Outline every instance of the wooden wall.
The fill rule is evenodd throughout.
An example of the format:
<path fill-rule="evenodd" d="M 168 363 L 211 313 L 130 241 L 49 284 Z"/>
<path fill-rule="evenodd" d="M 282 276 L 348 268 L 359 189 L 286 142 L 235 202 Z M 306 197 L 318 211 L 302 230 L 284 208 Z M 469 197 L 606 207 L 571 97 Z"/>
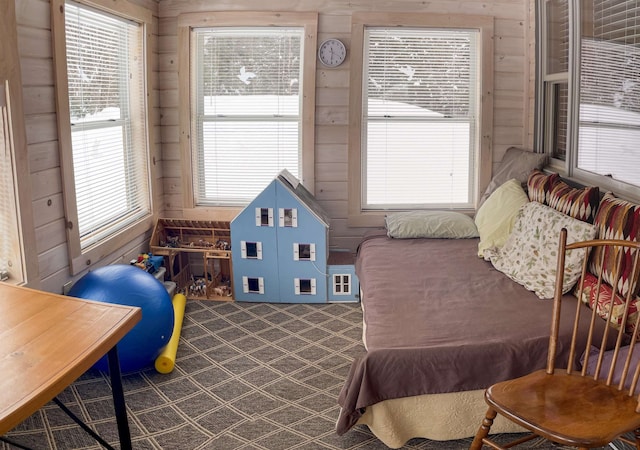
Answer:
<path fill-rule="evenodd" d="M 49 0 L 15 0 L 18 35 L 18 47 L 22 72 L 23 95 L 27 148 L 31 177 L 34 223 L 36 240 L 24 244 L 36 247 L 42 289 L 54 292 L 62 292 L 64 284 L 71 280 L 66 236 L 57 130 L 56 108 L 54 91 L 55 87 Z M 147 234 L 132 237 L 128 245 L 115 251 L 103 260 L 95 263 L 91 268 L 116 262 L 127 263 L 140 252 L 147 250 L 151 230 Z M 160 116 L 157 83 L 157 57 L 153 56 L 154 84 L 151 88 L 151 103 L 157 105 L 151 114 L 155 140 L 151 144 L 152 156 L 161 161 L 159 117 Z M 162 204 L 161 169 L 154 187 L 154 202 L 160 208 Z M 151 30 L 150 48 L 153 55 L 157 55 L 157 18 Z M 157 16 L 157 3 L 152 0 L 134 0 L 133 2 L 149 9 Z"/>
<path fill-rule="evenodd" d="M 350 47 L 350 20 L 352 11 L 388 11 L 491 15 L 495 17 L 495 64 L 493 152 L 494 163 L 500 160 L 506 148 L 513 145 L 531 147 L 533 138 L 533 0 L 269 0 L 269 10 L 319 11 L 319 41 L 329 37 L 339 37 Z M 58 143 L 57 139 L 49 0 L 16 0 L 19 54 L 21 62 L 28 159 L 30 167 L 36 242 L 28 244 L 36 246 L 42 289 L 61 292 L 63 284 L 71 280 L 67 252 Z M 176 24 L 179 13 L 221 10 L 265 10 L 264 0 L 159 0 L 133 0 L 157 13 L 157 29 L 152 30 L 151 50 L 155 56 L 152 92 L 156 107 L 152 113 L 154 128 L 153 155 L 160 166 L 159 175 L 154 191 L 154 199 L 161 217 L 179 217 L 183 216 L 180 152 L 178 144 L 178 89 Z M 344 64 L 335 70 L 318 67 L 316 85 L 316 117 L 315 196 L 331 216 L 331 246 L 354 250 L 364 229 L 347 227 L 347 135 L 349 76 L 349 56 Z M 131 242 L 99 263 L 125 262 L 147 248 L 149 235 L 133 236 Z"/>
<path fill-rule="evenodd" d="M 507 147 L 514 145 L 531 147 L 532 136 L 530 128 L 533 97 L 530 82 L 532 71 L 528 53 L 534 48 L 530 41 L 530 0 L 441 0 L 437 1 L 407 0 L 392 1 L 382 0 L 270 0 L 268 10 L 319 11 L 318 43 L 329 37 L 339 37 L 350 49 L 351 14 L 355 11 L 433 12 L 439 14 L 467 14 L 490 15 L 495 17 L 495 62 L 493 160 L 499 161 Z M 316 78 L 315 195 L 331 218 L 330 246 L 354 250 L 365 229 L 347 227 L 347 182 L 348 178 L 347 155 L 350 56 L 339 68 L 327 69 L 318 64 Z M 178 59 L 177 18 L 180 13 L 211 11 L 265 10 L 263 0 L 248 0 L 241 2 L 233 0 L 161 0 L 159 4 L 159 62 L 163 160 L 164 166 L 165 212 L 170 217 L 181 217 L 192 213 L 183 210 L 180 176 L 182 171 L 178 141 L 178 76 L 176 63 Z"/>

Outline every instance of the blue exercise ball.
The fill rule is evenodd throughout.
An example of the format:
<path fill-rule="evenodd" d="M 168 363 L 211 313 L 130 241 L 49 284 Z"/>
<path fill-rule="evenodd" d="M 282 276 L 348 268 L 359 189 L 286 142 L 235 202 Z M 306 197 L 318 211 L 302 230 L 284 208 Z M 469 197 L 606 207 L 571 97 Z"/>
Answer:
<path fill-rule="evenodd" d="M 146 271 L 131 265 L 109 265 L 89 272 L 77 281 L 69 291 L 70 296 L 109 303 L 140 307 L 142 311 L 142 318 L 125 336 L 117 345 L 121 371 L 126 372 L 140 370 L 152 365 L 170 339 L 174 324 L 174 312 L 171 299 L 163 284 Z M 108 371 L 108 364 L 106 354 L 93 366 L 99 370 Z"/>

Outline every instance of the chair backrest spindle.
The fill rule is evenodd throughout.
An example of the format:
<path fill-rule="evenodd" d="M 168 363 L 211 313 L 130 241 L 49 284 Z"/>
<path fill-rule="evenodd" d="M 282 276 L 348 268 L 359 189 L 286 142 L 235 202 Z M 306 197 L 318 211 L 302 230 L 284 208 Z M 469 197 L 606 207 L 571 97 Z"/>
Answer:
<path fill-rule="evenodd" d="M 551 375 L 555 369 L 559 338 L 563 294 L 562 287 L 567 252 L 584 248 L 581 277 L 576 291 L 579 300 L 574 314 L 567 373 L 574 374 L 574 366 L 583 365 L 575 375 L 592 377 L 621 391 L 628 391 L 628 395 L 634 396 L 640 380 L 640 357 L 634 356 L 640 333 L 640 301 L 635 288 L 640 267 L 640 242 L 611 239 L 597 239 L 567 244 L 567 231 L 562 229 L 560 236 L 557 264 L 557 271 L 549 349 L 546 372 Z M 591 250 L 600 246 L 597 264 L 590 264 Z M 592 309 L 588 316 L 581 320 L 580 315 L 586 313 L 584 302 Z M 588 286 L 584 281 L 587 276 L 592 280 Z M 597 274 L 591 272 L 595 266 L 599 269 Z"/>

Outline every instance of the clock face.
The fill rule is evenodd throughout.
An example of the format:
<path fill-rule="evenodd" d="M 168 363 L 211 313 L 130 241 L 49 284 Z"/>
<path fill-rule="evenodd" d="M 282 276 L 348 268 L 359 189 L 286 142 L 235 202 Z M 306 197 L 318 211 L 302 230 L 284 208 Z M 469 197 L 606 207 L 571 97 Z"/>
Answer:
<path fill-rule="evenodd" d="M 341 64 L 344 60 L 346 56 L 346 49 L 343 43 L 337 39 L 329 39 L 321 43 L 318 52 L 318 57 L 321 63 L 329 67 L 335 67 Z"/>

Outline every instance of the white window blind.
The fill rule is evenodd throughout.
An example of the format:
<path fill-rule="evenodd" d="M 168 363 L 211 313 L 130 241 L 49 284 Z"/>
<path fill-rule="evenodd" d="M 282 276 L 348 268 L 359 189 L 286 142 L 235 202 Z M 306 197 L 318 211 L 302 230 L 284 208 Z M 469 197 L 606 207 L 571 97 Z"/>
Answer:
<path fill-rule="evenodd" d="M 144 49 L 144 27 L 140 24 L 67 1 L 65 14 L 66 51 L 74 177 L 81 248 L 86 249 L 132 224 L 150 213 L 150 196 L 146 120 Z"/>
<path fill-rule="evenodd" d="M 303 27 L 265 27 L 194 29 L 193 36 L 192 72 L 195 76 L 195 87 L 192 91 L 192 122 L 195 126 L 193 143 L 194 193 L 196 205 L 242 205 L 250 202 L 284 168 L 299 178 L 301 170 L 301 99 Z"/>
<path fill-rule="evenodd" d="M 475 189 L 475 170 L 477 149 L 479 62 L 479 32 L 475 30 L 408 28 L 388 28 L 370 27 L 365 30 L 365 45 L 363 85 L 363 209 L 396 209 L 420 207 L 437 207 L 462 208 L 472 206 Z"/>
<path fill-rule="evenodd" d="M 581 40 L 579 129 L 577 169 L 604 176 L 640 187 L 638 172 L 640 165 L 640 150 L 638 146 L 640 139 L 640 1 L 629 1 L 625 2 L 603 0 L 593 2 L 593 11 L 586 11 L 583 6 Z"/>
<path fill-rule="evenodd" d="M 18 230 L 18 219 L 14 178 L 13 147 L 9 119 L 8 84 L 6 80 L 0 87 L 0 234 L 0 281 L 8 278 L 18 282 L 24 281 L 22 270 L 22 262 L 19 231 Z"/>

